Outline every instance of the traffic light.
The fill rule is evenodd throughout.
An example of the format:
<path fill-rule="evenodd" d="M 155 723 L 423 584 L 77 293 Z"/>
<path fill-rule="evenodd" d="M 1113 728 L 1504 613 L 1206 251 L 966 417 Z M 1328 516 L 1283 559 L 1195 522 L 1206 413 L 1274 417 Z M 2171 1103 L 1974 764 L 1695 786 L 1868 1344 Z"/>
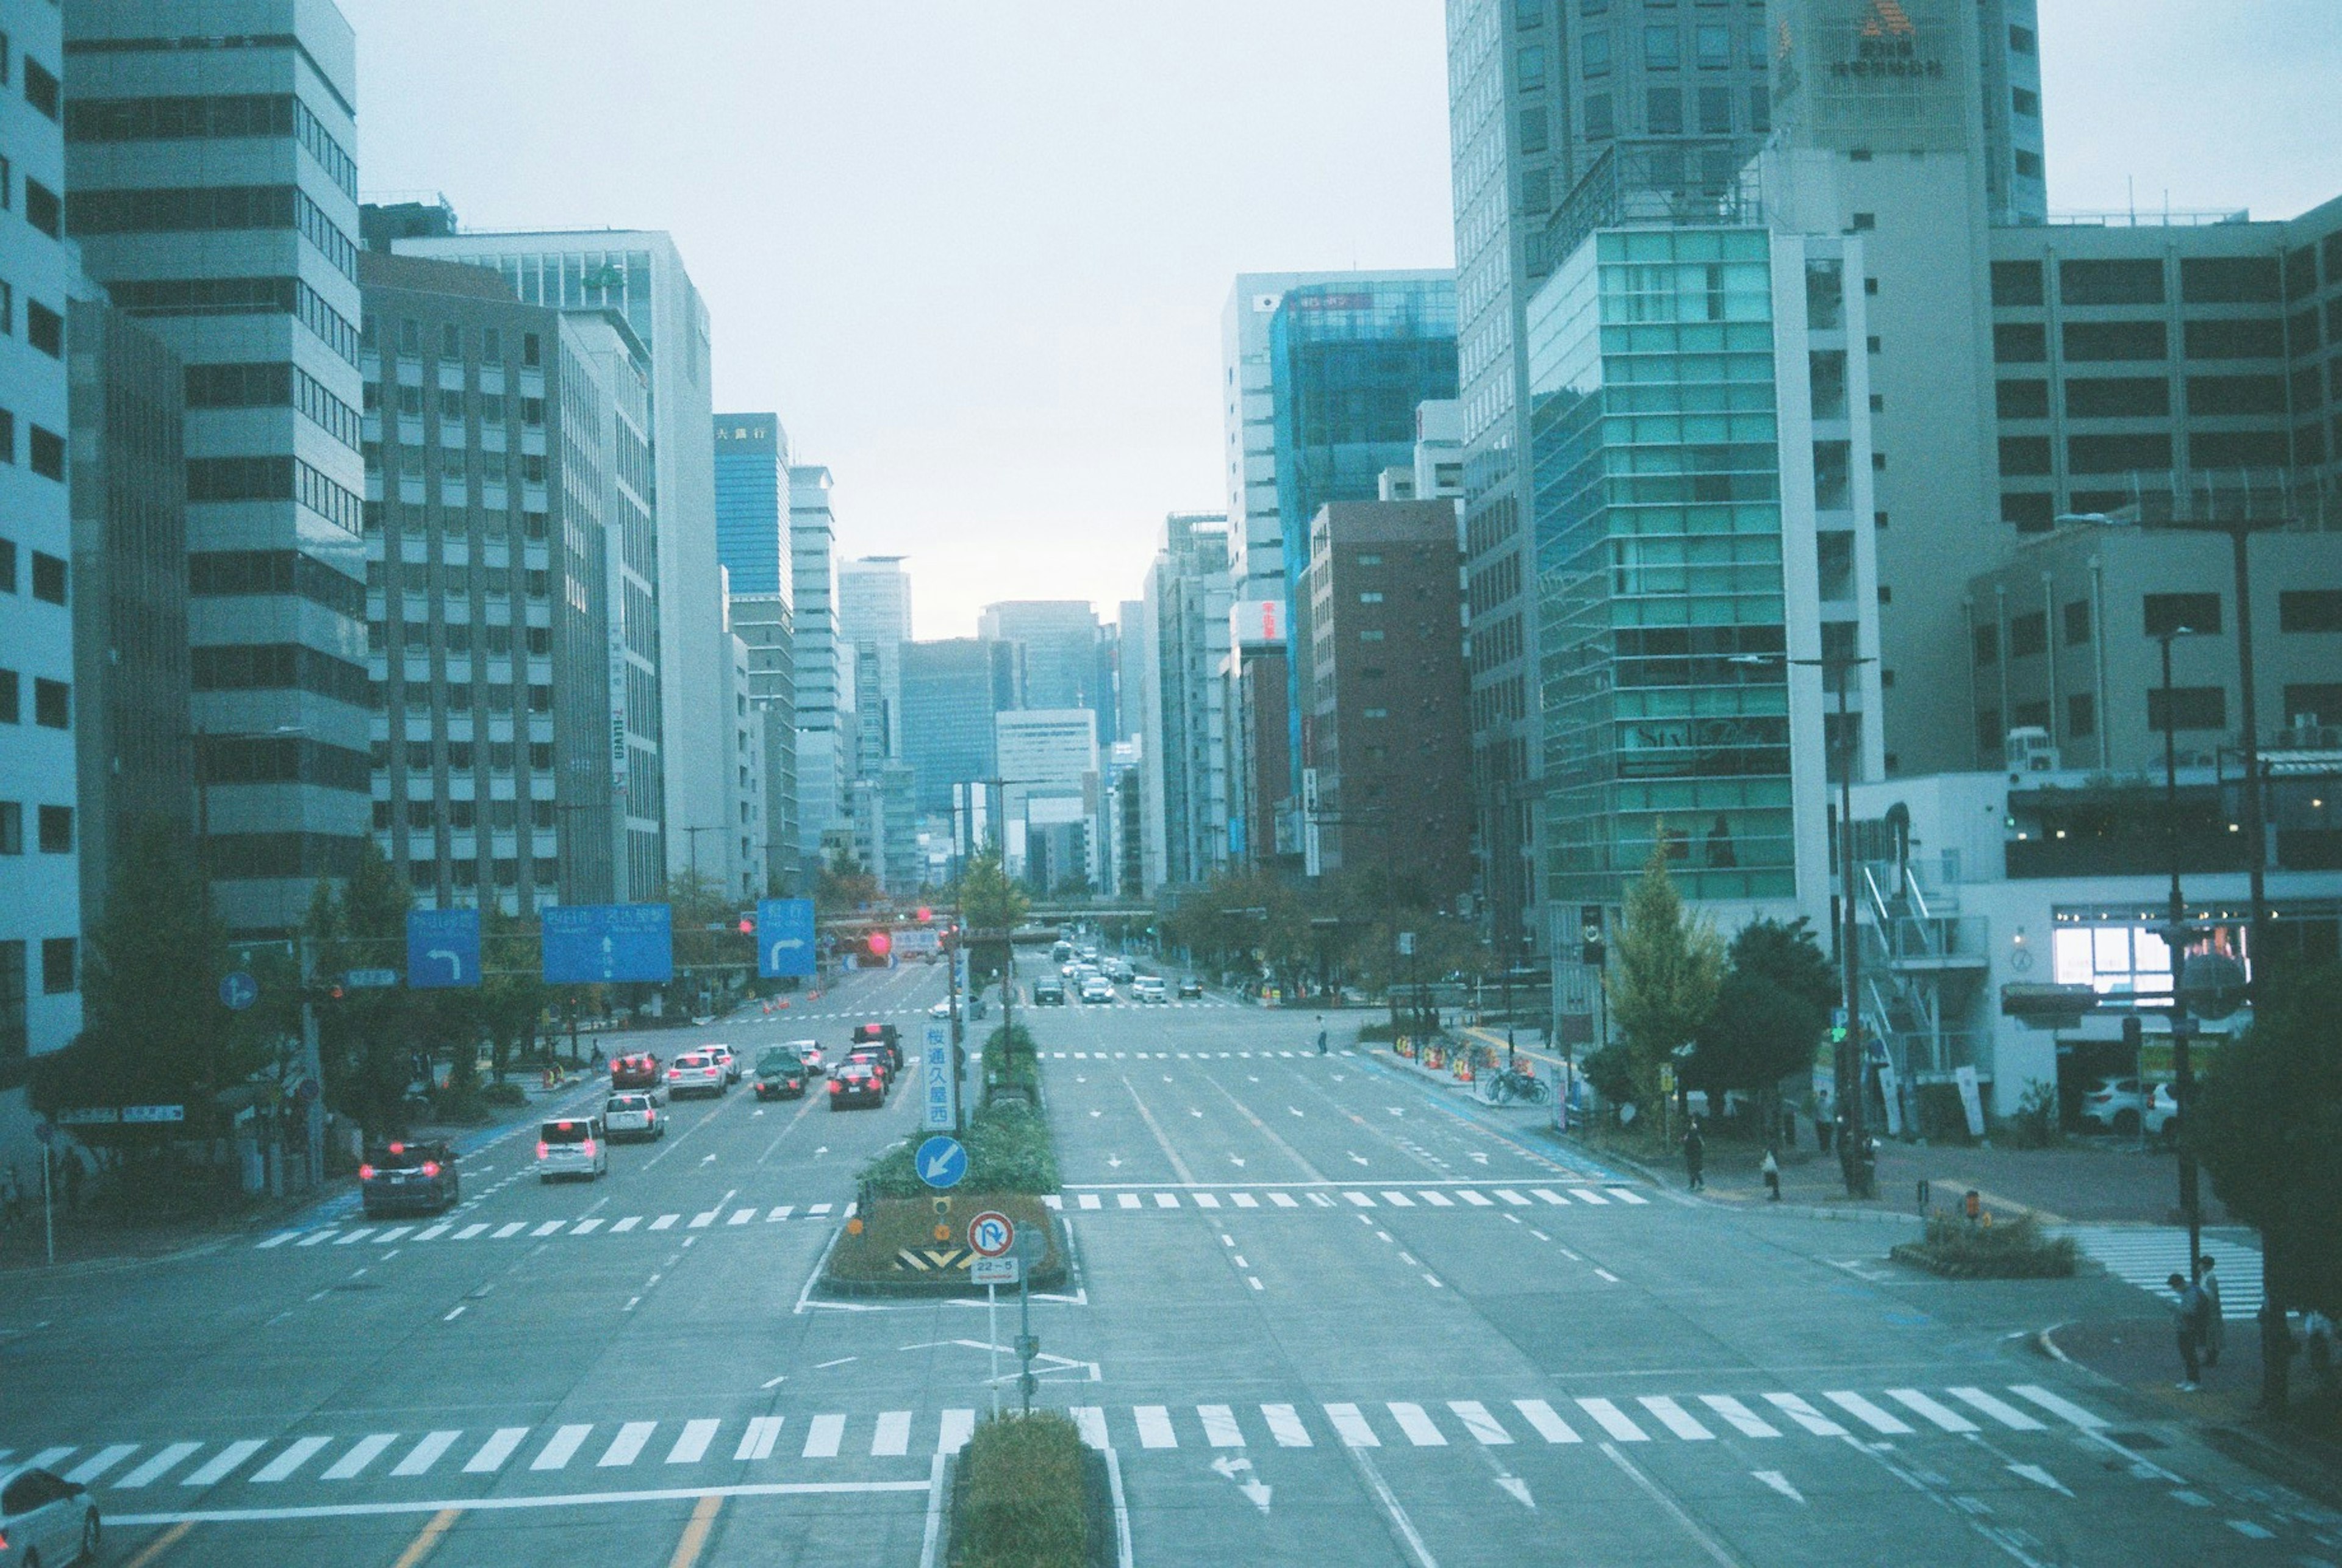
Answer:
<path fill-rule="evenodd" d="M 752 914 L 744 913 L 738 919 L 737 929 L 743 935 L 753 935 L 756 928 L 756 921 Z"/>
<path fill-rule="evenodd" d="M 882 960 L 887 957 L 891 952 L 893 942 L 891 935 L 884 930 L 871 930 L 865 938 L 865 949 L 871 958 Z"/>
<path fill-rule="evenodd" d="M 931 907 L 923 905 L 916 909 L 916 917 L 919 924 L 924 925 L 932 923 L 933 914 Z"/>
<path fill-rule="evenodd" d="M 1598 969 L 1604 966 L 1606 956 L 1602 908 L 1598 905 L 1581 906 L 1581 962 L 1586 967 Z"/>

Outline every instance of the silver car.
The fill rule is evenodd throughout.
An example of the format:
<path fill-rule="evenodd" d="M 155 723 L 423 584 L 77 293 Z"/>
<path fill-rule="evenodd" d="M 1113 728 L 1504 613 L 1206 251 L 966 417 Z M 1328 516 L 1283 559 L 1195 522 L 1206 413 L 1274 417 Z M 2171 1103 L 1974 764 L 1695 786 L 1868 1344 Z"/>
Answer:
<path fill-rule="evenodd" d="M 728 1088 L 729 1079 L 720 1060 L 706 1052 L 695 1050 L 677 1056 L 666 1070 L 666 1082 L 671 1097 L 679 1098 L 687 1094 L 706 1094 L 721 1097 Z"/>
<path fill-rule="evenodd" d="M 724 1069 L 726 1084 L 740 1082 L 743 1071 L 736 1055 L 728 1044 L 716 1044 L 700 1048 L 717 1060 Z"/>
<path fill-rule="evenodd" d="M 542 1182 L 549 1182 L 560 1176 L 581 1176 L 589 1181 L 597 1179 L 607 1171 L 607 1131 L 601 1116 L 549 1120 L 542 1123 L 536 1150 L 537 1169 Z"/>
<path fill-rule="evenodd" d="M 99 1512 L 85 1487 L 45 1469 L 27 1468 L 14 1473 L 0 1489 L 0 1563 L 14 1565 L 35 1563 L 56 1565 L 97 1559 L 100 1542 Z"/>
<path fill-rule="evenodd" d="M 612 1141 L 623 1137 L 647 1141 L 665 1137 L 666 1123 L 659 1114 L 652 1094 L 646 1091 L 634 1091 L 611 1095 L 606 1103 L 604 1122 Z"/>

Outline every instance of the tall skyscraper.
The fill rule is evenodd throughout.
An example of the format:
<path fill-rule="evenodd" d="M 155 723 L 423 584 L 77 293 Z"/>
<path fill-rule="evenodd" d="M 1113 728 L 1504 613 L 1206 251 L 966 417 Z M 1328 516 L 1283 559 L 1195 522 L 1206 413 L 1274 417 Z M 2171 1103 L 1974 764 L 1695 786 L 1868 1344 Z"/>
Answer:
<path fill-rule="evenodd" d="M 116 308 L 141 320 L 185 364 L 195 396 L 185 429 L 195 723 L 219 910 L 232 928 L 284 929 L 304 917 L 316 880 L 348 871 L 367 832 L 369 776 L 361 459 L 354 35 L 330 0 L 224 0 L 197 17 L 172 0 L 122 0 L 65 8 L 67 227 Z M 26 202 L 26 216 L 55 219 L 54 204 Z"/>
<path fill-rule="evenodd" d="M 837 574 L 831 474 L 825 466 L 800 464 L 789 469 L 791 601 L 794 618 L 798 829 L 802 861 L 808 868 L 823 863 L 823 834 L 845 823 L 849 810 L 847 789 L 853 775 L 853 694 L 849 684 L 852 654 L 840 648 L 836 618 Z"/>
<path fill-rule="evenodd" d="M 1012 601 L 985 606 L 980 614 L 979 635 L 988 640 L 1016 643 L 1024 646 L 1024 707 L 1053 709 L 1083 708 L 1112 714 L 1112 694 L 1098 691 L 1096 648 L 1100 630 L 1094 607 L 1085 601 Z"/>
<path fill-rule="evenodd" d="M 787 510 L 788 437 L 776 414 L 767 413 L 715 414 L 713 466 L 717 560 L 727 574 L 733 596 L 786 594 L 790 573 Z"/>
<path fill-rule="evenodd" d="M 912 584 L 897 556 L 866 557 L 841 564 L 838 569 L 838 634 L 842 643 L 855 649 L 857 661 L 873 666 L 856 673 L 857 724 L 862 735 L 856 754 L 874 759 L 903 756 L 905 745 L 901 714 L 901 651 L 912 635 Z"/>
<path fill-rule="evenodd" d="M 1143 860 L 1147 888 L 1202 883 L 1227 861 L 1231 803 L 1226 773 L 1226 681 L 1234 589 L 1227 519 L 1216 514 L 1176 514 L 1166 518 L 1162 541 L 1146 580 L 1142 665 L 1145 718 L 1142 738 L 1146 803 Z"/>
<path fill-rule="evenodd" d="M 794 889 L 799 885 L 802 853 L 798 804 L 793 553 L 787 435 L 776 414 L 717 414 L 714 419 L 714 471 L 717 554 L 729 586 L 728 624 L 746 647 L 749 705 L 756 716 L 764 800 L 760 803 L 763 886 Z"/>
<path fill-rule="evenodd" d="M 803 863 L 798 808 L 795 684 L 795 630 L 789 602 L 783 594 L 734 594 L 730 600 L 730 626 L 746 648 L 748 703 L 759 724 L 764 784 L 764 873 L 768 886 L 792 892 L 802 886 Z"/>
<path fill-rule="evenodd" d="M 916 808 L 923 816 L 949 815 L 953 784 L 996 776 L 994 716 L 1016 706 L 1011 646 L 975 638 L 906 643 L 902 651 L 901 724 L 907 761 L 915 770 Z"/>
<path fill-rule="evenodd" d="M 717 556 L 712 430 L 711 325 L 706 309 L 670 235 L 656 231 L 597 230 L 454 234 L 395 240 L 397 253 L 479 263 L 499 271 L 522 302 L 562 309 L 615 311 L 639 341 L 650 364 L 649 427 L 663 792 L 667 874 L 689 870 L 694 839 L 700 840 L 699 871 L 737 887 L 743 869 L 735 824 L 739 804 L 723 584 Z"/>

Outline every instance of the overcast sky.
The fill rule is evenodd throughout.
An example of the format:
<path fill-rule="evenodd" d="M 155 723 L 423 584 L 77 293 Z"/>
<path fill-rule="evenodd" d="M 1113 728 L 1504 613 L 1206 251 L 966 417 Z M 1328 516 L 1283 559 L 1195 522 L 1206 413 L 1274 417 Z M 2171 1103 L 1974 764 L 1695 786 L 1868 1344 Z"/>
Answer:
<path fill-rule="evenodd" d="M 1451 265 L 1443 8 L 1437 0 L 338 0 L 358 33 L 361 180 L 366 194 L 444 192 L 468 226 L 642 226 L 672 230 L 714 316 L 719 410 L 779 412 L 800 460 L 831 466 L 844 552 L 909 555 L 920 637 L 969 634 L 981 604 L 1013 597 L 1136 598 L 1165 513 L 1224 506 L 1218 317 L 1236 271 Z M 2059 209 L 2203 207 L 2287 217 L 2342 190 L 2342 0 L 2041 0 L 2051 205 Z"/>

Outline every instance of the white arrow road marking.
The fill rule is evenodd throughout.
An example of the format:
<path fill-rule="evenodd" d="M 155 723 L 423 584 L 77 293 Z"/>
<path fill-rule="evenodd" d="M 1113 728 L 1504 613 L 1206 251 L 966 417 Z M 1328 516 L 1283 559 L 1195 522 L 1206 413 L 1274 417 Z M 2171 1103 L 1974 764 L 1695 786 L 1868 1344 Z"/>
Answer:
<path fill-rule="evenodd" d="M 1303 1117 L 1304 1114 L 1298 1107 L 1288 1106 L 1289 1113 L 1296 1117 Z"/>
<path fill-rule="evenodd" d="M 1484 1166 L 1489 1163 L 1489 1156 L 1486 1153 L 1478 1151 L 1467 1151 L 1468 1157 Z"/>
<path fill-rule="evenodd" d="M 1212 1468 L 1228 1479 L 1237 1482 L 1240 1490 L 1265 1515 L 1269 1510 L 1273 1488 L 1250 1476 L 1253 1467 L 1249 1460 L 1224 1456 L 1213 1462 Z"/>
<path fill-rule="evenodd" d="M 2070 1498 L 2076 1495 L 2046 1469 L 2036 1464 L 2011 1464 L 2007 1467 L 2010 1472 L 2047 1489 L 2053 1490 Z"/>
<path fill-rule="evenodd" d="M 1191 1108 L 1191 1116 L 1200 1119 L 1204 1114 L 1203 1111 L 1199 1108 Z"/>
<path fill-rule="evenodd" d="M 1496 1477 L 1496 1483 L 1523 1505 L 1535 1512 L 1536 1506 L 1526 1481 L 1510 1474 L 1502 1474 Z"/>
<path fill-rule="evenodd" d="M 1118 1168 L 1122 1162 L 1117 1154 L 1110 1154 L 1106 1162 L 1110 1168 Z"/>
<path fill-rule="evenodd" d="M 1241 1157 L 1232 1154 L 1228 1156 L 1232 1164 L 1240 1168 L 1246 1164 L 1246 1161 Z"/>
<path fill-rule="evenodd" d="M 752 1117 L 761 1117 L 766 1114 L 763 1108 L 759 1107 L 752 1110 Z"/>
<path fill-rule="evenodd" d="M 1371 1163 L 1365 1157 L 1360 1156 L 1350 1151 L 1345 1151 L 1348 1158 L 1354 1163 L 1361 1166 L 1367 1166 Z"/>
<path fill-rule="evenodd" d="M 771 1379 L 760 1385 L 761 1390 L 769 1391 L 786 1380 L 786 1374 L 782 1374 Z"/>
<path fill-rule="evenodd" d="M 1403 1108 L 1396 1106 L 1386 1107 L 1388 1114 L 1395 1117 L 1403 1117 L 1405 1114 Z"/>
<path fill-rule="evenodd" d="M 1783 1473 L 1776 1471 L 1753 1471 L 1752 1476 L 1776 1492 L 1803 1505 L 1806 1502 L 1799 1491 L 1787 1480 Z"/>

